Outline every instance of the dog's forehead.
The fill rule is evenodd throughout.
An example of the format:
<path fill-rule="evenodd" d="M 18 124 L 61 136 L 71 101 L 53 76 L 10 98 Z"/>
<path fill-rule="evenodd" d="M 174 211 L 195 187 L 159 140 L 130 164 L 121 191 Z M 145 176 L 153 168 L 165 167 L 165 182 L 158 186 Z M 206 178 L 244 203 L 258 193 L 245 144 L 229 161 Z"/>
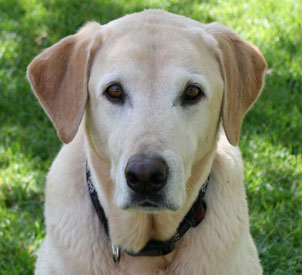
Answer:
<path fill-rule="evenodd" d="M 180 45 L 184 48 L 195 43 L 201 46 L 204 44 L 211 47 L 215 44 L 215 39 L 204 31 L 204 25 L 194 20 L 181 16 L 158 10 L 147 10 L 142 12 L 131 14 L 110 22 L 107 24 L 102 26 L 103 46 L 108 45 L 109 49 L 118 48 L 119 46 L 119 50 L 126 50 L 130 47 L 137 46 L 143 50 L 153 51 L 154 49 L 161 50 L 169 48 L 173 48 L 173 46 Z M 189 52 L 190 48 L 186 50 Z"/>
<path fill-rule="evenodd" d="M 133 69 L 137 72 L 141 71 L 148 73 L 149 77 L 155 73 L 171 67 L 176 68 L 181 67 L 196 73 L 199 72 L 200 66 L 196 64 L 207 63 L 210 55 L 207 48 L 201 43 L 193 43 L 188 37 L 188 33 L 176 33 L 164 27 L 157 28 L 153 26 L 148 26 L 136 31 L 129 31 L 125 33 L 110 34 L 109 36 L 104 35 L 103 48 L 99 51 L 98 56 L 99 62 L 108 68 L 115 68 L 123 69 L 127 71 L 132 71 Z M 198 54 L 202 52 L 205 54 Z"/>
<path fill-rule="evenodd" d="M 95 58 L 94 63 L 94 71 L 99 76 L 110 73 L 116 73 L 127 79 L 126 81 L 135 85 L 148 85 L 149 88 L 155 85 L 154 83 L 164 83 L 164 80 L 172 80 L 170 83 L 177 79 L 176 75 L 183 75 L 185 80 L 185 74 L 197 74 L 205 76 L 207 78 L 212 78 L 219 70 L 217 61 L 213 49 L 216 45 L 216 41 L 208 34 L 203 29 L 200 23 L 184 17 L 160 11 L 146 11 L 141 13 L 130 15 L 111 22 L 103 26 L 102 35 L 102 45 Z"/>

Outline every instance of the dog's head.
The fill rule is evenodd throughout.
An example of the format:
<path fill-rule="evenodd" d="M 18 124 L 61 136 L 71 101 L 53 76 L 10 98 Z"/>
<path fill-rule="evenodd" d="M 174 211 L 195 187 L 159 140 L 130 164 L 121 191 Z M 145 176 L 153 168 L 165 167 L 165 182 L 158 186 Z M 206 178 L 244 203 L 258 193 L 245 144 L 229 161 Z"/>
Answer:
<path fill-rule="evenodd" d="M 180 209 L 190 194 L 196 192 L 208 175 L 212 156 L 215 149 L 221 117 L 227 138 L 232 145 L 238 144 L 242 120 L 246 112 L 258 97 L 263 83 L 263 75 L 266 64 L 259 50 L 242 39 L 231 30 L 216 23 L 204 25 L 190 19 L 160 11 L 147 11 L 127 16 L 103 26 L 96 23 L 88 23 L 76 34 L 65 38 L 36 57 L 28 68 L 28 77 L 37 96 L 56 128 L 59 136 L 64 143 L 69 143 L 76 134 L 83 115 L 86 109 L 86 130 L 92 146 L 97 154 L 110 162 L 114 194 L 114 202 L 119 208 L 149 211 L 170 210 L 175 211 Z M 204 171 L 194 186 L 188 183 L 193 164 L 203 160 L 210 165 L 204 165 Z"/>

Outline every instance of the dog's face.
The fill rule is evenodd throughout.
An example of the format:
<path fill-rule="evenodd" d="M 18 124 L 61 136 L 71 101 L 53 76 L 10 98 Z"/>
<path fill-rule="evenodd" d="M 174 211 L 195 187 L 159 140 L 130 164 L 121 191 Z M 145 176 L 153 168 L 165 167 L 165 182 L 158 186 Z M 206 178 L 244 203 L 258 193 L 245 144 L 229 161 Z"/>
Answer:
<path fill-rule="evenodd" d="M 193 162 L 203 157 L 213 146 L 218 128 L 223 92 L 223 81 L 217 60 L 209 48 L 215 46 L 215 41 L 201 30 L 197 32 L 195 28 L 182 30 L 177 33 L 171 25 L 158 27 L 152 24 L 141 27 L 138 35 L 137 27 L 129 28 L 124 32 L 119 28 L 104 28 L 102 49 L 95 56 L 89 80 L 90 112 L 94 130 L 93 137 L 101 141 L 99 153 L 111 161 L 111 175 L 114 186 L 114 199 L 117 206 L 124 209 L 137 209 L 145 211 L 170 210 L 178 210 L 186 197 L 186 183 L 191 174 L 191 169 Z"/>
<path fill-rule="evenodd" d="M 64 39 L 35 58 L 28 70 L 28 77 L 41 103 L 54 123 L 61 139 L 67 143 L 74 138 L 86 108 L 86 130 L 96 154 L 110 162 L 114 204 L 121 208 L 148 211 L 171 210 L 175 211 L 182 207 L 189 193 L 188 188 L 201 187 L 202 179 L 194 179 L 195 185 L 189 187 L 187 182 L 191 175 L 192 165 L 207 156 L 215 146 L 221 117 L 228 140 L 235 146 L 238 142 L 242 119 L 259 94 L 262 86 L 265 61 L 261 53 L 230 30 L 218 24 L 203 25 L 187 18 L 159 11 L 148 11 L 127 16 L 103 26 L 93 23 L 88 24 L 77 33 Z"/>

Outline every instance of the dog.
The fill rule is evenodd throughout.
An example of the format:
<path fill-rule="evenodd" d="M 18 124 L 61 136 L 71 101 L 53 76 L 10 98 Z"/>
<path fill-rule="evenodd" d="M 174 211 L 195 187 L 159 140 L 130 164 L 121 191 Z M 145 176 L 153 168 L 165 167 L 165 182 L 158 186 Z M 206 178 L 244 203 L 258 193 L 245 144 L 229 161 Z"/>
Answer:
<path fill-rule="evenodd" d="M 56 128 L 59 137 L 64 144 L 52 165 L 47 177 L 45 210 L 46 226 L 46 238 L 39 251 L 35 269 L 36 274 L 221 274 L 263 274 L 255 244 L 250 234 L 247 202 L 243 181 L 243 165 L 238 145 L 242 121 L 246 113 L 259 96 L 263 86 L 266 63 L 261 52 L 230 29 L 218 23 L 203 24 L 185 17 L 158 10 L 147 10 L 128 15 L 102 26 L 95 22 L 88 23 L 75 34 L 67 37 L 45 50 L 32 61 L 27 70 L 27 76 L 39 101 Z"/>

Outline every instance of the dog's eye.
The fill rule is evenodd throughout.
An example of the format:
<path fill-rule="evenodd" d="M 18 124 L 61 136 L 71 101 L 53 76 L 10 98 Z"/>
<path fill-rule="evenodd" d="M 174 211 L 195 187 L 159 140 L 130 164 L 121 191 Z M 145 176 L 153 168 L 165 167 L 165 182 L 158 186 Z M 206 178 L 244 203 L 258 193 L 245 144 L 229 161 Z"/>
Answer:
<path fill-rule="evenodd" d="M 123 103 L 124 99 L 124 92 L 122 86 L 118 84 L 113 84 L 108 87 L 107 88 L 104 92 L 104 94 L 107 98 L 109 100 L 114 103 Z"/>
<path fill-rule="evenodd" d="M 185 105 L 193 104 L 198 102 L 204 95 L 204 93 L 200 87 L 194 85 L 190 85 L 188 86 L 187 86 L 182 97 L 182 104 Z"/>

